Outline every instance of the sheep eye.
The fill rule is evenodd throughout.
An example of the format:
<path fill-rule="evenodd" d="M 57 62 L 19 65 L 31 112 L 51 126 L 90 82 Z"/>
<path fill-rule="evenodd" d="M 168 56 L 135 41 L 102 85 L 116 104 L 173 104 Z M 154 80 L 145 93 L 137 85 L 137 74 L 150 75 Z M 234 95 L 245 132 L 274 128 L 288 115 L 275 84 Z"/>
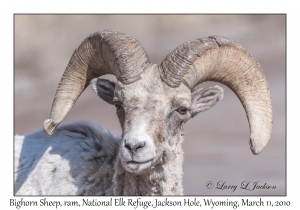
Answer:
<path fill-rule="evenodd" d="M 182 115 L 186 114 L 187 110 L 187 108 L 183 107 L 181 107 L 177 109 L 177 112 L 181 114 Z"/>
<path fill-rule="evenodd" d="M 115 103 L 114 101 L 114 106 L 115 104 L 116 109 L 120 109 L 122 106 L 122 104 L 120 102 L 116 101 Z"/>

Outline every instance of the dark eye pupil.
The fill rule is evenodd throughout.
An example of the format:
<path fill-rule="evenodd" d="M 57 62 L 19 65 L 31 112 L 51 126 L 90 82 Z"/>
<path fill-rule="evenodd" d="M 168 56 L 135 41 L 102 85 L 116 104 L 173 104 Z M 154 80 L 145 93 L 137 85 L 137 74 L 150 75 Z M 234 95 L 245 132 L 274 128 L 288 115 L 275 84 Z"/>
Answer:
<path fill-rule="evenodd" d="M 187 110 L 186 108 L 182 108 L 182 107 L 178 109 L 178 112 L 181 114 L 185 114 Z"/>

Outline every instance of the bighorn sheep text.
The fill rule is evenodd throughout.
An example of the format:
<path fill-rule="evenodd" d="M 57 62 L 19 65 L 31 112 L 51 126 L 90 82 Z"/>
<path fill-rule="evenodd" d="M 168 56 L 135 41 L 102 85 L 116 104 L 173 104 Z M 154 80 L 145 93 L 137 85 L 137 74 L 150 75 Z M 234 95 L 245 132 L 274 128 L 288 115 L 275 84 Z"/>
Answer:
<path fill-rule="evenodd" d="M 61 79 L 53 102 L 50 119 L 45 120 L 44 129 L 28 135 L 15 137 L 15 193 L 20 195 L 183 195 L 182 178 L 183 150 L 181 146 L 184 133 L 183 124 L 191 118 L 215 105 L 223 96 L 223 89 L 218 86 L 203 89 L 196 86 L 205 81 L 215 81 L 230 87 L 239 98 L 246 112 L 250 129 L 249 145 L 252 152 L 257 155 L 263 150 L 270 138 L 272 126 L 272 109 L 269 88 L 261 67 L 251 55 L 240 45 L 224 37 L 213 36 L 183 43 L 172 52 L 158 65 L 151 63 L 145 50 L 135 38 L 113 30 L 104 29 L 89 35 L 77 48 L 73 54 Z M 121 138 L 116 137 L 95 123 L 82 121 L 59 126 L 77 99 L 89 84 L 101 99 L 115 106 L 122 130 Z M 98 77 L 107 74 L 114 74 L 119 82 L 112 82 Z"/>

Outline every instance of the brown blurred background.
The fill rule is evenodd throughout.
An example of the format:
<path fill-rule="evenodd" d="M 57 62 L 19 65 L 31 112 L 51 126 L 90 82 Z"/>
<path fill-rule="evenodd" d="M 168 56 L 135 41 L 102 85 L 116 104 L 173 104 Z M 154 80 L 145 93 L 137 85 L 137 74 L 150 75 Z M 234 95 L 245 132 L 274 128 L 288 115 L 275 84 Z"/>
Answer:
<path fill-rule="evenodd" d="M 249 133 L 247 118 L 242 106 L 237 98 L 231 90 L 221 84 L 225 91 L 225 96 L 216 106 L 192 119 L 186 125 L 186 134 L 183 146 L 185 153 L 183 186 L 185 195 L 285 195 L 286 191 L 286 80 L 286 54 L 285 49 L 286 37 L 286 15 L 281 15 L 15 15 L 14 19 L 15 27 L 15 74 L 14 82 L 15 92 L 15 130 L 15 134 L 27 134 L 41 128 L 44 120 L 48 118 L 55 92 L 63 72 L 73 52 L 85 37 L 96 30 L 106 28 L 115 29 L 133 36 L 141 42 L 153 63 L 159 63 L 176 47 L 186 41 L 213 35 L 220 35 L 230 38 L 244 46 L 257 60 L 261 64 L 270 87 L 274 114 L 273 129 L 270 142 L 262 153 L 256 156 L 251 153 L 248 143 Z M 121 130 L 115 112 L 115 108 L 98 98 L 89 86 L 62 123 L 68 123 L 78 119 L 92 120 L 102 125 L 116 135 L 121 135 Z M 260 185 L 266 185 L 276 186 L 276 189 L 244 190 L 239 188 L 243 181 L 251 181 L 250 185 L 258 181 Z M 237 185 L 239 189 L 233 190 L 207 189 L 205 184 L 211 180 L 215 184 L 221 180 L 227 185 Z M 205 87 L 214 84 L 210 82 L 201 84 Z M 112 76 L 105 77 L 115 80 Z"/>

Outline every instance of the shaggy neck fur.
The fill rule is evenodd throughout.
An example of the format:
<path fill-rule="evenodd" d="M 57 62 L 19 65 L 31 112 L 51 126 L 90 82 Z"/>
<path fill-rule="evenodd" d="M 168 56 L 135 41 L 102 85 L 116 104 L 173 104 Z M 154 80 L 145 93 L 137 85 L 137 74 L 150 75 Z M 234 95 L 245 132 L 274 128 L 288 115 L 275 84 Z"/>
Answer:
<path fill-rule="evenodd" d="M 170 141 L 175 142 L 172 146 L 168 145 L 164 150 L 163 154 L 160 159 L 159 163 L 147 170 L 141 174 L 134 174 L 124 170 L 123 166 L 121 164 L 119 157 L 117 157 L 115 167 L 115 173 L 113 179 L 113 184 L 106 193 L 109 195 L 183 195 L 182 181 L 182 177 L 183 151 L 181 145 L 183 141 L 183 137 L 181 135 L 177 135 Z"/>

